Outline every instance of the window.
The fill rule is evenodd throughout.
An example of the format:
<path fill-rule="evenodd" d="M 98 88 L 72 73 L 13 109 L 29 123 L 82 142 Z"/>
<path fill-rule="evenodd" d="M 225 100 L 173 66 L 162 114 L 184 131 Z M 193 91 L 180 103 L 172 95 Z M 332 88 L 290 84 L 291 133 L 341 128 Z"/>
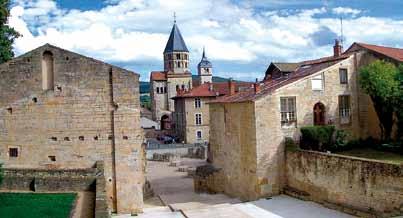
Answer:
<path fill-rule="evenodd" d="M 201 125 L 202 123 L 202 115 L 200 114 L 195 114 L 195 124 L 197 125 Z"/>
<path fill-rule="evenodd" d="M 280 98 L 281 114 L 281 123 L 284 124 L 291 123 L 296 121 L 296 98 L 294 97 L 282 97 L 284 98 Z"/>
<path fill-rule="evenodd" d="M 178 67 L 182 67 L 182 63 L 180 62 L 178 62 Z"/>
<path fill-rule="evenodd" d="M 184 55 L 185 60 L 189 59 L 188 58 L 187 54 L 184 54 Z"/>
<path fill-rule="evenodd" d="M 42 62 L 42 86 L 43 90 L 53 90 L 54 88 L 54 62 L 53 55 L 50 51 L 46 51 L 43 53 Z"/>
<path fill-rule="evenodd" d="M 350 96 L 348 95 L 343 95 L 339 96 L 339 114 L 341 121 L 341 123 L 348 123 L 350 120 L 350 110 L 351 112 L 350 105 Z"/>
<path fill-rule="evenodd" d="M 9 148 L 9 157 L 13 157 L 14 158 L 18 157 L 19 154 L 18 149 L 19 148 Z"/>
<path fill-rule="evenodd" d="M 164 87 L 164 93 L 167 93 L 167 87 Z"/>
<path fill-rule="evenodd" d="M 201 99 L 200 98 L 196 98 L 195 101 L 195 108 L 201 108 Z"/>
<path fill-rule="evenodd" d="M 321 74 L 316 76 L 312 78 L 311 82 L 312 84 L 312 90 L 323 90 L 323 73 Z"/>
<path fill-rule="evenodd" d="M 184 89 L 185 91 L 185 85 L 183 83 L 181 87 L 183 91 Z"/>
<path fill-rule="evenodd" d="M 340 83 L 341 84 L 347 84 L 348 82 L 348 76 L 347 69 L 341 69 L 343 68 L 339 69 Z"/>
<path fill-rule="evenodd" d="M 202 138 L 202 132 L 203 131 L 200 130 L 196 131 L 196 134 L 197 140 L 201 140 Z"/>
<path fill-rule="evenodd" d="M 188 63 L 186 61 L 185 63 L 185 68 L 189 67 L 188 66 Z"/>
<path fill-rule="evenodd" d="M 48 156 L 49 161 L 55 162 L 56 161 L 56 157 L 52 155 L 50 156 Z"/>
<path fill-rule="evenodd" d="M 180 54 L 176 54 L 176 59 L 180 60 L 178 59 L 180 59 Z"/>

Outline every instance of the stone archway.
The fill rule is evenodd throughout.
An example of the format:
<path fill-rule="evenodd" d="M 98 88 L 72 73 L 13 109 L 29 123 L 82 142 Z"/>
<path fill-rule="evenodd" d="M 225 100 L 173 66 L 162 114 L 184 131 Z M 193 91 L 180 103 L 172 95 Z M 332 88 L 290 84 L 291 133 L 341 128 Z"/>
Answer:
<path fill-rule="evenodd" d="M 314 121 L 314 125 L 325 125 L 325 107 L 323 103 L 319 102 L 315 104 L 313 108 Z"/>

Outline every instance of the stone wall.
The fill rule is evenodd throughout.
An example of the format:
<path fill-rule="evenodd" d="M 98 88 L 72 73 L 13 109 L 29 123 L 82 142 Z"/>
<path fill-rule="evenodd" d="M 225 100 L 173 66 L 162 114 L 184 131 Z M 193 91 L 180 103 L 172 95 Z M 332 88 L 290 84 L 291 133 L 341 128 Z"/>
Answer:
<path fill-rule="evenodd" d="M 0 65 L 0 159 L 6 168 L 72 169 L 90 168 L 98 161 L 104 161 L 105 165 L 104 175 L 106 179 L 106 190 L 109 210 L 121 213 L 139 212 L 142 207 L 142 186 L 144 182 L 145 158 L 143 144 L 143 132 L 140 125 L 139 75 L 129 71 L 74 53 L 47 44 L 10 61 Z M 45 54 L 52 54 L 53 64 L 51 64 L 53 84 L 49 89 L 43 89 L 42 84 L 45 78 L 43 72 L 46 68 L 43 64 Z M 18 148 L 18 157 L 11 157 L 10 148 Z"/>
<path fill-rule="evenodd" d="M 299 150 L 301 151 L 286 151 L 286 179 L 287 189 L 291 189 L 293 193 L 299 193 L 309 199 L 343 211 L 354 214 L 358 216 L 371 216 L 388 217 L 403 214 L 403 166 L 368 160 L 360 158 L 355 158 L 339 155 Z"/>
<path fill-rule="evenodd" d="M 257 199 L 256 189 L 258 183 L 256 175 L 256 141 L 254 103 L 246 102 L 248 103 L 230 104 L 210 104 L 210 127 L 212 131 L 210 133 L 210 154 L 209 159 L 211 160 L 214 167 L 220 170 L 218 174 L 214 174 L 213 181 L 220 181 L 220 183 L 211 183 L 213 184 L 222 184 L 216 187 L 211 187 L 211 189 L 245 200 Z"/>

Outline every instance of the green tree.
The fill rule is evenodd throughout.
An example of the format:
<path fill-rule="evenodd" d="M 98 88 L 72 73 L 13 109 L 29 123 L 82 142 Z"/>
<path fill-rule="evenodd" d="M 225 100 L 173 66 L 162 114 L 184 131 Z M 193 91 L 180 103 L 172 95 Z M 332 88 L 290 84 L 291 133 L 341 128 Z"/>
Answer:
<path fill-rule="evenodd" d="M 400 64 L 398 68 L 398 72 L 397 79 L 399 83 L 400 88 L 396 98 L 395 105 L 395 109 L 397 120 L 397 139 L 401 139 L 399 140 L 403 141 L 403 64 Z"/>
<path fill-rule="evenodd" d="M 14 54 L 12 50 L 12 46 L 15 39 L 19 37 L 20 35 L 15 29 L 9 26 L 8 27 L 9 7 L 10 3 L 9 0 L 0 0 L 0 63 L 3 63 L 13 58 Z"/>
<path fill-rule="evenodd" d="M 391 137 L 392 129 L 394 122 L 394 112 L 396 109 L 396 99 L 399 94 L 400 90 L 400 85 L 398 79 L 399 72 L 397 67 L 393 64 L 385 61 L 377 60 L 370 64 L 361 68 L 360 71 L 360 79 L 359 77 L 360 84 L 363 89 L 371 98 L 376 112 L 380 121 L 380 126 L 383 140 L 389 141 Z"/>

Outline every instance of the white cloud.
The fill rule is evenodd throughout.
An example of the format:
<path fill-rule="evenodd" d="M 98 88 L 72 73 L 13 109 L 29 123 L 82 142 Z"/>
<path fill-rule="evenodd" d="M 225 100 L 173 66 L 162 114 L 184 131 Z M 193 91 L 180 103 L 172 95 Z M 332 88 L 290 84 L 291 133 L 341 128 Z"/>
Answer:
<path fill-rule="evenodd" d="M 333 8 L 332 11 L 335 14 L 350 14 L 354 16 L 355 16 L 361 13 L 362 11 L 360 10 L 347 7 L 335 7 L 337 8 Z"/>
<path fill-rule="evenodd" d="M 221 62 L 246 63 L 251 63 L 250 71 L 256 72 L 255 66 L 259 64 L 263 70 L 270 60 L 281 61 L 294 61 L 321 57 L 332 53 L 331 45 L 317 45 L 312 36 L 319 31 L 325 29 L 336 33 L 340 32 L 339 19 L 332 14 L 348 14 L 352 15 L 344 20 L 344 34 L 346 38 L 346 45 L 356 41 L 394 45 L 403 44 L 403 40 L 399 36 L 403 35 L 403 21 L 387 18 L 364 17 L 359 9 L 337 7 L 332 9 L 318 8 L 299 10 L 265 10 L 257 12 L 253 7 L 241 7 L 229 0 L 218 1 L 212 0 L 197 1 L 185 0 L 168 1 L 162 0 L 108 0 L 111 4 L 99 10 L 92 10 L 86 11 L 61 9 L 54 1 L 46 0 L 15 0 L 9 23 L 24 36 L 17 39 L 14 46 L 18 55 L 46 43 L 50 43 L 60 47 L 86 54 L 95 58 L 107 61 L 120 62 L 153 63 L 162 61 L 162 53 L 173 22 L 173 12 L 176 11 L 178 25 L 191 52 L 192 61 L 196 63 L 200 60 L 201 48 L 206 45 L 208 56 L 215 65 Z"/>

